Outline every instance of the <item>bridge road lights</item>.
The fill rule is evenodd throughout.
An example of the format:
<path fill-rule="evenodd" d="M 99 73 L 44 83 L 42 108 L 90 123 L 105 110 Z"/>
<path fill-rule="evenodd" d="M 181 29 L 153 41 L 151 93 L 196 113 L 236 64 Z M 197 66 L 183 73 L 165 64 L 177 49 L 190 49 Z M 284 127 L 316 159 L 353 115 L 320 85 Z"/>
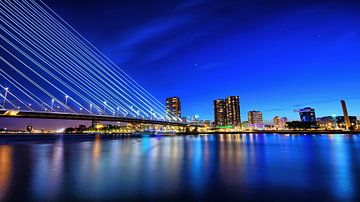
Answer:
<path fill-rule="evenodd" d="M 5 110 L 6 99 L 7 101 L 7 96 L 9 88 L 7 87 L 6 86 L 5 91 L 3 103 L 3 105 L 2 105 Z"/>

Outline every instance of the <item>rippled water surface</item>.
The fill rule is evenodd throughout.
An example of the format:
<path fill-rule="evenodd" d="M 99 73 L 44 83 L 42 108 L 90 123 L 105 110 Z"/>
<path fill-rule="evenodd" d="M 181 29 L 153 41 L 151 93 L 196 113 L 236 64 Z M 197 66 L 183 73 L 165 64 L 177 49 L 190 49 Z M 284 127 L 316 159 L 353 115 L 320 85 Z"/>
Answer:
<path fill-rule="evenodd" d="M 190 201 L 209 200 L 216 201 L 233 201 L 237 199 L 263 201 L 305 201 L 360 201 L 360 135 L 283 135 L 245 134 L 212 135 L 132 138 L 100 137 L 44 137 L 38 136 L 28 137 L 20 136 L 14 137 L 0 136 L 0 201 L 54 201 L 77 200 L 85 201 L 106 200 L 111 201 L 115 200 Z"/>

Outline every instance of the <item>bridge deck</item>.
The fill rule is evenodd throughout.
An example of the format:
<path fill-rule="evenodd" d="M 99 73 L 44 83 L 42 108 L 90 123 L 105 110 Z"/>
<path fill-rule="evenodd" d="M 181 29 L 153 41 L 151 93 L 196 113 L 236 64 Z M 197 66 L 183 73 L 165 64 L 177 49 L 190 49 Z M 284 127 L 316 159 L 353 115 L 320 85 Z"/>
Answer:
<path fill-rule="evenodd" d="M 163 125 L 180 126 L 194 126 L 201 127 L 201 125 L 185 123 L 157 120 L 142 119 L 125 117 L 120 117 L 105 115 L 83 114 L 62 113 L 56 112 L 36 112 L 26 111 L 6 110 L 0 110 L 0 118 L 23 118 L 46 119 L 55 119 L 74 120 L 78 120 L 101 121 L 124 122 L 130 123 L 134 123 L 155 124 Z"/>

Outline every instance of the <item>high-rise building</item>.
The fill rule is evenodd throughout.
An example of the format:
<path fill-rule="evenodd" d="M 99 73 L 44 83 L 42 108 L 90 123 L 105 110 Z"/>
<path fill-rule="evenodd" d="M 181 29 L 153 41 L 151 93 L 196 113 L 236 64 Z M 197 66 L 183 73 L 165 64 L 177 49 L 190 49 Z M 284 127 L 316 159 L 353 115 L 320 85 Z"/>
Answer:
<path fill-rule="evenodd" d="M 315 123 L 316 121 L 315 109 L 308 107 L 298 110 L 300 117 L 301 122 L 304 122 Z"/>
<path fill-rule="evenodd" d="M 178 97 L 170 97 L 166 99 L 166 112 L 168 115 L 172 115 L 180 118 L 181 116 L 181 105 L 180 98 Z"/>
<path fill-rule="evenodd" d="M 222 126 L 226 126 L 227 124 L 226 115 L 226 111 L 225 100 L 223 99 L 216 99 L 218 100 L 214 100 L 214 127 Z"/>
<path fill-rule="evenodd" d="M 240 105 L 239 96 L 229 96 L 225 98 L 227 99 L 220 99 L 214 100 L 214 125 L 215 127 L 222 126 L 240 126 L 241 124 L 240 109 Z"/>
<path fill-rule="evenodd" d="M 240 105 L 239 96 L 230 96 L 225 99 L 225 102 L 226 120 L 228 126 L 237 126 L 241 125 L 240 112 Z"/>
<path fill-rule="evenodd" d="M 287 120 L 287 119 L 288 118 L 284 117 L 275 116 L 273 119 L 274 127 L 278 129 L 281 129 L 285 128 Z"/>
<path fill-rule="evenodd" d="M 256 128 L 263 128 L 263 119 L 262 112 L 258 111 L 249 111 L 248 114 L 248 123 L 249 127 Z"/>

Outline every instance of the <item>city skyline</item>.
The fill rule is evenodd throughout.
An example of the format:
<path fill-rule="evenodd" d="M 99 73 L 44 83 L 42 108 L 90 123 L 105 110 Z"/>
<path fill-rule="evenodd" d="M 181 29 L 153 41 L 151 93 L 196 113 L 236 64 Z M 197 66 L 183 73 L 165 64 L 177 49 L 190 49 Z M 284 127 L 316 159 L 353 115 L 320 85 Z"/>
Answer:
<path fill-rule="evenodd" d="M 359 155 L 360 149 L 360 54 L 360 0 L 170 0 L 89 0 L 26 0 L 20 1 L 2 0 L 0 6 L 0 201 L 250 201 L 360 201 Z"/>
<path fill-rule="evenodd" d="M 314 114 L 316 109 L 310 107 L 306 107 L 302 109 L 298 109 L 294 111 L 297 115 L 297 118 L 292 119 L 288 119 L 288 117 L 276 115 L 269 120 L 263 118 L 263 112 L 258 110 L 252 110 L 245 112 L 247 116 L 239 116 L 240 122 L 232 125 L 232 121 L 228 121 L 229 116 L 227 112 L 229 108 L 226 103 L 228 101 L 236 102 L 230 107 L 235 109 L 235 117 L 231 118 L 237 120 L 236 111 L 242 112 L 240 104 L 239 96 L 229 96 L 224 99 L 218 99 L 213 101 L 213 119 L 205 119 L 197 115 L 189 116 L 181 116 L 181 111 L 182 111 L 180 98 L 175 96 L 176 97 L 170 97 L 166 99 L 166 112 L 180 118 L 188 118 L 187 122 L 205 121 L 209 120 L 213 122 L 215 127 L 229 126 L 234 127 L 239 126 L 245 123 L 254 128 L 263 128 L 263 126 L 268 125 L 276 127 L 284 118 L 286 121 L 280 124 L 284 124 L 288 121 L 290 122 L 294 121 L 305 122 L 317 122 L 321 125 L 324 123 L 333 122 L 334 118 L 338 122 L 344 122 L 344 111 L 338 114 L 318 115 Z M 0 128 L 6 128 L 12 130 L 24 130 L 27 126 L 32 125 L 36 126 L 36 129 L 58 130 L 62 130 L 68 127 L 74 127 L 80 125 L 90 125 L 92 121 L 70 120 L 62 120 L 40 119 L 24 119 L 20 122 L 19 119 L 6 118 L 2 118 L 2 122 L 0 124 Z M 220 102 L 220 116 L 223 116 L 220 121 L 221 124 L 216 124 L 216 118 L 219 114 L 218 107 Z M 351 122 L 356 124 L 356 120 L 360 119 L 359 116 L 354 116 L 350 115 Z M 338 104 L 341 108 L 343 100 L 339 100 Z M 239 105 L 239 109 L 235 108 Z M 193 120 L 195 116 L 197 120 Z"/>
<path fill-rule="evenodd" d="M 225 97 L 231 95 L 238 95 L 242 101 L 241 104 L 241 117 L 245 120 L 247 112 L 254 110 L 261 111 L 264 117 L 264 122 L 270 122 L 274 116 L 284 116 L 291 120 L 298 120 L 297 109 L 307 107 L 315 108 L 318 117 L 341 114 L 341 108 L 338 104 L 339 99 L 346 99 L 348 106 L 350 116 L 359 116 L 359 104 L 360 100 L 354 91 L 359 83 L 355 81 L 359 72 L 355 67 L 358 62 L 358 57 L 352 57 L 353 50 L 343 53 L 337 62 L 349 62 L 349 58 L 355 62 L 343 69 L 344 75 L 341 79 L 331 80 L 332 88 L 319 88 L 313 89 L 313 85 L 326 84 L 329 79 L 325 74 L 330 73 L 336 74 L 341 69 L 337 68 L 332 71 L 322 71 L 322 68 L 318 67 L 324 75 L 314 78 L 310 74 L 316 74 L 317 69 L 312 69 L 305 74 L 296 74 L 289 77 L 284 77 L 279 80 L 273 80 L 286 72 L 298 73 L 299 70 L 267 68 L 269 69 L 235 68 L 225 68 L 218 64 L 212 66 L 202 67 L 200 63 L 194 63 L 193 65 L 198 70 L 203 70 L 198 80 L 189 77 L 199 75 L 186 68 L 166 68 L 170 71 L 168 75 L 177 75 L 175 76 L 163 76 L 159 77 L 157 73 L 157 68 L 163 68 L 171 64 L 161 64 L 159 67 L 156 63 L 142 64 L 133 63 L 127 64 L 122 64 L 117 51 L 111 51 L 113 44 L 122 44 L 128 42 L 114 41 L 117 43 L 109 43 L 110 38 L 105 37 L 101 39 L 93 41 L 91 36 L 86 36 L 94 34 L 100 36 L 105 33 L 100 32 L 102 31 L 92 32 L 85 31 L 85 36 L 112 59 L 122 68 L 143 85 L 145 79 L 150 79 L 152 82 L 145 81 L 144 87 L 151 92 L 160 100 L 163 106 L 167 105 L 162 101 L 171 94 L 181 98 L 182 102 L 182 108 L 181 112 L 182 116 L 188 116 L 199 115 L 200 119 L 208 119 L 213 120 L 213 113 L 212 101 L 221 97 Z M 200 1 L 192 4 L 180 3 L 177 2 L 166 4 L 166 6 L 175 7 L 180 16 L 185 13 L 197 18 L 207 13 L 214 14 L 222 10 L 232 10 L 228 4 L 217 3 L 210 1 Z M 88 24 L 88 20 L 80 21 L 83 18 L 76 15 L 77 22 L 71 21 L 72 17 L 76 17 L 70 12 L 73 8 L 79 9 L 80 13 L 88 15 L 90 13 L 83 10 L 94 9 L 99 2 L 95 1 L 85 6 L 76 3 L 51 1 L 49 4 L 59 4 L 53 6 L 70 24 L 76 28 L 91 29 Z M 132 35 L 129 39 L 134 46 L 135 50 L 153 41 L 162 41 L 164 36 L 171 37 L 176 37 L 162 32 L 167 30 L 167 26 L 159 30 L 155 29 L 155 33 L 160 35 L 153 36 L 151 31 L 155 26 L 146 26 L 142 27 L 138 20 L 126 20 L 130 27 L 135 27 L 140 28 L 125 33 L 130 34 L 140 33 L 142 40 L 136 41 Z M 349 4 L 343 4 L 335 1 L 326 6 L 320 2 L 289 5 L 290 4 L 282 4 L 278 9 L 293 9 L 301 11 L 305 8 L 314 9 L 314 5 L 321 5 L 328 9 L 333 5 L 341 5 L 343 9 L 348 8 Z M 60 108 L 77 103 L 69 102 L 74 99 L 73 95 L 67 95 L 66 92 L 60 100 L 50 99 L 44 102 L 51 106 L 51 111 L 55 107 Z M 143 9 L 148 10 L 156 20 L 159 16 L 152 13 L 158 9 L 142 5 L 138 6 L 128 2 L 124 2 L 120 4 L 114 3 L 114 7 L 123 6 L 127 8 L 131 7 L 137 11 Z M 134 115 L 144 112 L 144 116 L 153 115 L 154 109 L 146 107 L 142 109 L 130 109 Z M 184 55 L 179 55 L 179 58 L 174 57 L 170 62 L 175 63 L 192 60 L 198 56 L 196 54 L 183 60 Z M 232 50 L 231 52 L 218 54 L 217 57 L 222 58 L 226 58 L 227 61 L 237 65 L 239 61 L 235 58 L 228 58 L 228 53 L 233 54 Z M 106 100 L 104 99 L 97 108 L 98 112 L 110 110 Z M 249 4 L 246 9 L 256 11 L 265 7 L 260 4 Z M 227 34 L 218 29 L 218 24 L 213 34 L 218 33 L 218 40 L 226 38 Z M 236 13 L 232 13 L 228 16 L 224 16 L 224 22 L 228 18 L 234 20 L 244 17 Z M 354 13 L 350 12 L 348 13 L 342 13 L 341 18 L 352 17 L 352 21 L 358 16 Z M 297 79 L 301 79 L 302 83 L 295 88 L 285 81 L 291 82 Z M 188 29 L 187 25 L 194 23 L 186 21 L 182 30 L 175 25 L 174 29 L 182 32 Z M 320 11 L 315 9 L 313 15 L 321 20 L 323 16 Z M 248 58 L 241 61 L 251 65 L 258 61 Z M 306 36 L 312 25 L 305 24 L 303 28 Z M 306 49 L 311 48 L 319 48 L 317 43 L 310 43 Z M 111 24 L 119 26 L 125 21 L 111 21 Z M 91 107 L 85 106 L 80 106 L 80 110 L 88 110 L 92 113 Z M 194 51 L 191 47 L 193 42 L 187 44 L 189 53 Z M 106 22 L 105 17 L 101 17 L 96 23 Z M 234 47 L 247 37 L 240 40 L 234 40 Z M 276 61 L 269 61 L 269 67 L 274 67 Z M 235 7 L 241 5 L 242 2 L 231 2 Z M 239 81 L 239 79 L 247 79 L 250 81 L 245 84 Z M 115 114 L 120 113 L 121 107 L 116 106 Z M 293 63 L 298 62 L 292 57 L 286 57 Z M 234 30 L 230 27 L 234 33 L 242 34 L 241 30 Z M 182 73 L 186 72 L 187 78 L 181 79 Z M 280 93 L 283 88 L 288 89 L 287 93 Z M 327 45 L 331 43 L 328 39 L 322 42 Z M 66 101 L 63 107 L 59 103 L 64 99 Z M 209 82 L 209 85 L 199 85 L 202 82 Z M 348 27 L 344 32 L 354 29 L 353 27 Z M 163 48 L 155 46 L 155 52 Z M 270 12 L 265 14 L 271 16 L 276 14 Z M 210 51 L 201 49 L 201 53 L 205 53 Z M 116 17 L 120 17 L 117 15 L 111 15 L 107 18 Z M 227 44 L 217 44 L 218 47 L 222 47 Z M 289 41 L 289 44 L 294 45 L 295 41 Z M 66 4 L 70 4 L 74 7 L 68 8 Z M 7 87 L 8 83 L 6 82 L 1 85 Z M 169 13 L 164 13 L 160 16 L 167 16 Z M 5 92 L 0 92 L 6 96 L 8 90 Z M 313 53 L 307 56 L 316 57 Z M 168 60 L 165 57 L 158 61 Z M 265 16 L 261 16 L 256 20 L 260 20 Z M 208 40 L 204 35 L 204 40 L 213 43 Z M 150 31 L 150 36 L 144 34 Z M 319 41 L 322 35 L 317 35 Z M 295 32 L 288 35 L 295 36 Z M 208 47 L 204 43 L 201 47 Z M 270 96 L 271 92 L 271 101 L 267 100 Z M 167 23 L 158 23 L 162 26 Z M 226 93 L 230 90 L 235 93 Z M 155 19 L 142 19 L 146 21 Z M 160 86 L 159 85 L 162 82 L 167 82 Z M 89 102 L 84 104 L 92 106 Z M 302 95 L 301 99 L 295 98 Z M 291 23 L 285 20 L 283 23 Z M 84 23 L 81 26 L 76 23 Z M 266 39 L 272 40 L 272 36 Z M 265 78 L 265 74 L 271 75 Z M 13 92 L 10 86 L 9 92 Z M 164 112 L 160 109 L 159 114 Z M 220 71 L 212 72 L 214 70 L 222 70 Z M 281 4 L 274 4 L 275 7 Z M 216 6 L 221 6 L 219 10 Z M 65 11 L 69 13 L 61 14 Z M 70 21 L 68 21 L 67 17 L 70 17 Z M 323 26 L 329 28 L 327 24 Z M 80 29 L 79 33 L 84 33 Z M 262 47 L 262 43 L 257 45 Z M 328 52 L 324 51 L 322 53 L 326 54 Z M 280 65 L 284 65 L 281 60 Z M 154 85 L 158 85 L 155 90 Z M 64 113 L 68 110 L 64 108 Z M 145 65 L 149 68 L 144 69 Z M 347 73 L 350 69 L 351 74 Z M 291 48 L 287 51 L 293 51 Z M 306 68 L 301 70 L 305 72 Z M 174 90 L 168 90 L 169 87 Z M 255 25 L 259 22 L 255 21 Z M 196 39 L 193 43 L 197 43 Z M 347 43 L 344 45 L 352 45 Z M 301 53 L 305 55 L 309 53 Z M 147 72 L 150 68 L 151 72 Z M 187 82 L 189 78 L 191 82 Z M 275 81 L 275 85 L 271 84 Z M 31 107 L 31 102 L 28 107 Z M 143 15 L 136 12 L 136 14 Z"/>

